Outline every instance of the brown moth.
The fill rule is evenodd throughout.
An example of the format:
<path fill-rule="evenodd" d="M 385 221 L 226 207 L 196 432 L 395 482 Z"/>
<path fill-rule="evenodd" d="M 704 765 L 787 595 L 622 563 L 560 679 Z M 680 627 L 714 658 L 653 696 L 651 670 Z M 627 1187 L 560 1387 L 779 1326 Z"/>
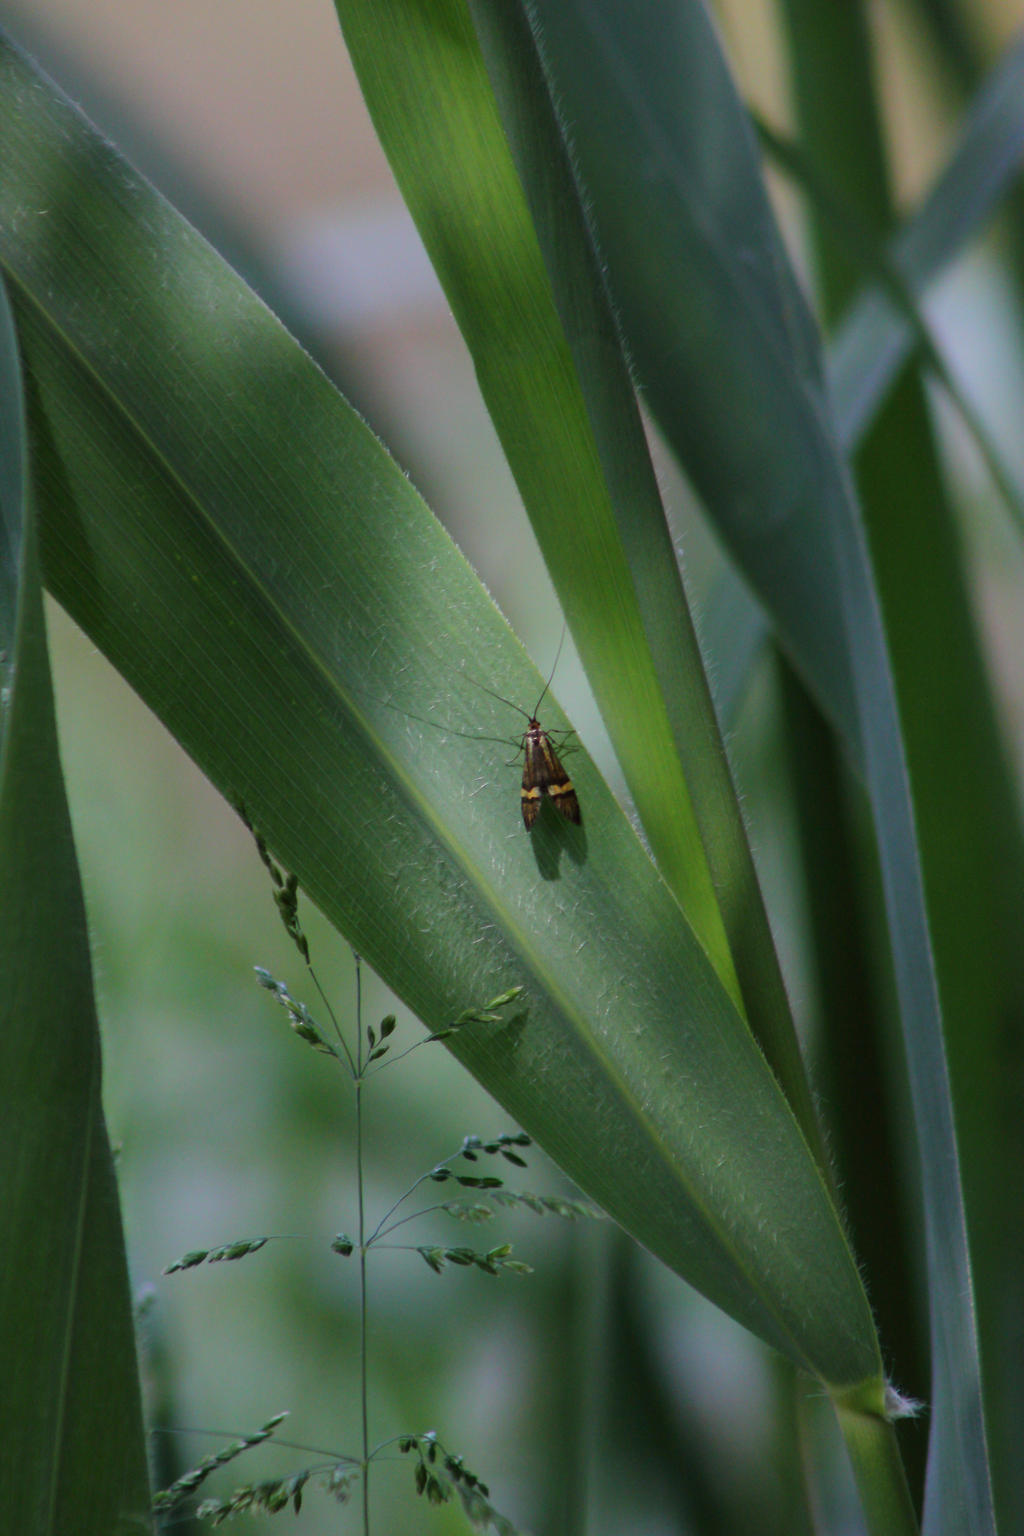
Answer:
<path fill-rule="evenodd" d="M 538 718 L 539 708 L 550 687 L 562 648 L 565 632 L 564 627 L 555 663 L 532 712 L 527 711 L 478 680 L 467 675 L 467 680 L 496 700 L 521 714 L 527 721 L 527 728 L 519 740 L 509 739 L 507 744 L 517 747 L 523 755 L 523 769 L 521 791 L 521 812 L 526 830 L 531 830 L 536 822 L 545 796 L 565 819 L 577 825 L 582 823 L 580 807 L 574 786 L 561 761 L 559 750 L 566 750 L 562 744 L 557 751 Z M 502 742 L 506 739 L 455 731 L 454 733 L 472 740 Z M 438 729 L 447 729 L 436 722 L 403 710 L 408 716 Z"/>
<path fill-rule="evenodd" d="M 565 636 L 564 626 L 552 669 L 533 711 L 529 714 L 511 701 L 482 684 L 476 684 L 492 696 L 522 714 L 527 720 L 527 728 L 518 744 L 524 755 L 521 794 L 521 810 L 526 830 L 532 829 L 540 812 L 542 801 L 546 796 L 559 814 L 578 826 L 582 820 L 579 803 L 571 778 L 565 770 L 558 753 L 538 719 L 539 708 L 548 691 L 557 666 Z"/>
<path fill-rule="evenodd" d="M 528 727 L 522 739 L 524 761 L 521 794 L 521 805 L 523 820 L 527 831 L 531 830 L 539 813 L 542 799 L 545 795 L 562 816 L 576 824 L 581 824 L 581 813 L 574 786 L 550 740 L 534 713 L 528 719 Z"/>

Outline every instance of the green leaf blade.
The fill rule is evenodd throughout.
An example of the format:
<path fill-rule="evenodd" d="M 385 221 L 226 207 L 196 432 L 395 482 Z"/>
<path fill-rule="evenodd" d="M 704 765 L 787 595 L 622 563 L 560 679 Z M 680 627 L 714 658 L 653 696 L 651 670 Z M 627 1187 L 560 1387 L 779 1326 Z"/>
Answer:
<path fill-rule="evenodd" d="M 89 1536 L 149 1531 L 149 1492 L 128 1279 L 115 1178 L 102 1111 L 100 1049 L 84 908 L 59 760 L 34 533 L 26 519 L 23 420 L 17 377 L 17 349 L 4 290 L 0 284 L 0 516 L 3 530 L 2 627 L 11 640 L 11 690 L 4 702 L 0 762 L 0 1073 L 5 1093 L 4 1129 L 0 1142 L 0 1251 L 0 1375 L 3 1397 L 4 1453 L 0 1467 L 0 1504 L 12 1528 L 53 1536 L 72 1529 Z"/>
<path fill-rule="evenodd" d="M 939 988 L 963 1173 L 965 1212 L 978 1314 L 986 1424 L 999 1523 L 1012 1529 L 1023 1491 L 1014 1426 L 1021 1394 L 1006 1319 L 1013 1314 L 1020 1267 L 1020 1248 L 1006 1243 L 1006 1231 L 1021 1228 L 1020 1204 L 1005 1176 L 1007 1148 L 1017 1136 L 1017 1107 L 1001 1061 L 1004 1022 L 1024 1009 L 1024 978 L 1014 916 L 1024 905 L 1024 861 L 1020 825 L 971 604 L 970 574 L 920 380 L 906 370 L 890 391 L 861 448 L 856 468 L 898 689 Z M 1006 143 L 1021 143 L 1024 110 L 993 115 L 991 106 L 1015 63 L 1013 50 L 988 79 L 943 173 L 893 245 L 914 265 L 916 284 L 964 239 L 1006 174 Z M 865 276 L 876 278 L 887 202 L 880 156 L 881 128 L 863 120 L 873 109 L 870 89 L 861 89 L 844 122 L 834 101 L 817 100 L 813 118 L 804 120 L 804 138 L 818 146 L 834 133 L 839 161 L 821 165 L 853 205 L 874 182 L 882 212 L 875 235 L 854 245 L 868 253 Z M 845 15 L 836 38 L 828 37 L 838 17 L 790 0 L 795 66 L 810 79 L 850 72 L 853 45 Z M 944 371 L 913 298 L 903 288 L 896 295 L 921 342 L 922 363 L 942 379 Z M 882 1337 L 903 1341 L 909 1330 L 899 1313 L 887 1323 L 878 1297 L 891 1247 L 870 1265 Z M 878 1175 L 867 1169 L 862 1212 L 869 1219 Z M 920 1398 L 927 1395 L 927 1368 L 902 1384 Z M 852 1143 L 864 1126 L 858 1105 L 848 1139 Z M 915 1292 L 909 1277 L 902 1275 L 903 1309 Z M 866 54 L 856 75 L 869 80 L 872 66 Z M 822 70 L 823 45 L 830 48 L 835 67 Z M 900 1129 L 894 1125 L 888 1141 L 895 1146 Z M 855 1233 L 866 1225 L 853 1211 Z"/>
<path fill-rule="evenodd" d="M 475 363 L 485 398 L 561 598 L 655 859 L 730 993 L 743 1008 L 828 1178 L 828 1167 L 773 942 L 620 341 L 571 168 L 525 15 L 502 0 L 472 0 L 473 37 L 459 0 L 425 0 L 389 12 L 360 0 L 339 0 L 337 9 L 379 135 L 445 288 Z M 458 131 L 468 114 L 474 122 L 471 137 Z M 444 204 L 445 228 L 436 228 L 436 209 Z M 505 270 L 513 251 L 515 276 Z"/>
<path fill-rule="evenodd" d="M 890 244 L 889 257 L 912 293 L 919 296 L 984 223 L 1017 174 L 1024 145 L 1024 39 L 1010 46 L 979 90 L 961 130 L 954 152 L 923 203 Z M 871 284 L 854 302 L 834 338 L 829 353 L 829 383 L 843 442 L 849 445 L 856 443 L 915 344 L 915 329 L 887 295 Z"/>
<path fill-rule="evenodd" d="M 884 885 L 923 1162 L 933 1313 L 936 1400 L 943 1398 L 943 1417 L 935 1423 L 929 1517 L 933 1529 L 994 1528 L 980 1409 L 980 1377 L 950 1091 L 909 784 L 886 638 L 856 503 L 830 412 L 816 339 L 771 220 L 749 130 L 702 6 L 686 7 L 666 19 L 649 6 L 529 0 L 556 95 L 573 130 L 575 152 L 627 336 L 652 407 L 746 576 L 771 613 L 782 643 L 846 743 L 869 784 L 882 860 Z"/>
<path fill-rule="evenodd" d="M 733 964 L 676 741 L 696 724 L 669 718 L 658 673 L 666 664 L 645 628 L 645 617 L 678 671 L 688 649 L 699 666 L 642 430 L 609 312 L 587 305 L 586 294 L 601 285 L 591 252 L 586 284 L 574 287 L 583 314 L 579 341 L 563 329 L 506 132 L 535 166 L 545 164 L 543 127 L 519 111 L 502 123 L 474 28 L 511 65 L 502 105 L 514 104 L 532 48 L 515 6 L 465 8 L 455 0 L 425 0 L 393 9 L 363 0 L 340 0 L 335 7 L 378 134 L 469 346 L 485 401 L 522 494 L 654 853 L 728 988 L 736 988 Z M 660 561 L 648 553 L 645 569 L 677 589 L 656 604 L 647 602 L 625 557 L 622 508 L 638 502 L 657 506 Z M 573 220 L 573 204 L 561 198 L 558 166 L 537 194 Z M 581 348 L 595 378 L 611 382 L 604 400 L 580 388 Z M 612 434 L 620 452 L 610 458 L 606 442 Z M 597 431 L 595 414 L 615 424 Z"/>

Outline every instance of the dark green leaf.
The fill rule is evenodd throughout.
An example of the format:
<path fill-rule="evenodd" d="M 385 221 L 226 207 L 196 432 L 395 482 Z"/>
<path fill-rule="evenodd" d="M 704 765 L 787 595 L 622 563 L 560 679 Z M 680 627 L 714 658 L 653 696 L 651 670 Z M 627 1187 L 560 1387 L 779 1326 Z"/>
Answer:
<path fill-rule="evenodd" d="M 0 1075 L 5 1112 L 0 1140 L 0 1381 L 3 1395 L 0 1506 L 6 1528 L 39 1536 L 98 1536 L 150 1529 L 148 1481 L 127 1266 L 117 1190 L 102 1108 L 100 1047 L 86 919 L 59 758 L 34 529 L 27 507 L 28 483 L 17 346 L 4 286 L 0 280 L 0 669 L 10 687 L 0 706 Z"/>

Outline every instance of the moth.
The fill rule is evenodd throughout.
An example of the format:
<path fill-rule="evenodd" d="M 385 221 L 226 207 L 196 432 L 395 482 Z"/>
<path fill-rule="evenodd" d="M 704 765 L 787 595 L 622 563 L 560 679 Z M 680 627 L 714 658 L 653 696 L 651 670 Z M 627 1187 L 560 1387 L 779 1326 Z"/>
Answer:
<path fill-rule="evenodd" d="M 558 752 L 566 750 L 562 744 L 556 747 L 538 719 L 539 709 L 550 687 L 562 648 L 560 641 L 553 668 L 531 713 L 474 678 L 466 678 L 481 690 L 524 716 L 528 726 L 519 740 L 486 736 L 457 731 L 453 733 L 472 740 L 506 742 L 523 754 L 523 768 L 520 798 L 522 817 L 527 831 L 531 831 L 540 813 L 542 802 L 546 798 L 565 819 L 577 825 L 582 823 L 579 801 L 570 776 L 564 767 Z M 441 730 L 452 729 L 402 709 L 408 717 Z"/>
<path fill-rule="evenodd" d="M 519 748 L 523 755 L 523 770 L 521 790 L 521 812 L 527 832 L 532 829 L 540 812 L 542 801 L 546 797 L 560 814 L 574 824 L 580 825 L 582 820 L 580 808 L 574 786 L 562 763 L 558 752 L 538 719 L 538 712 L 551 683 L 562 648 L 561 640 L 553 668 L 533 711 L 529 713 L 482 684 L 476 684 L 493 697 L 522 714 L 527 720 L 527 728 L 520 739 Z"/>
<path fill-rule="evenodd" d="M 537 718 L 536 711 L 528 718 L 528 727 L 522 738 L 524 758 L 521 792 L 521 807 L 524 824 L 528 831 L 532 829 L 540 810 L 542 799 L 546 796 L 562 816 L 576 824 L 581 824 L 581 814 L 578 800 L 573 784 L 547 734 Z"/>

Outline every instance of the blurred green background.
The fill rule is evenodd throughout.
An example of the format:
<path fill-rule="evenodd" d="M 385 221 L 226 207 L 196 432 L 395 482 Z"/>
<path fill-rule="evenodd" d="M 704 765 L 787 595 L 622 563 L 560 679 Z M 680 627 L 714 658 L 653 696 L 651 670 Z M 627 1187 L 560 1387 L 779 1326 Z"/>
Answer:
<path fill-rule="evenodd" d="M 134 1286 L 150 1295 L 144 1366 L 151 1413 L 175 1425 L 243 1433 L 284 1407 L 293 1411 L 278 1437 L 349 1453 L 358 1446 L 356 1273 L 327 1249 L 332 1234 L 355 1226 L 351 1094 L 328 1062 L 302 1047 L 251 973 L 259 963 L 315 1003 L 277 917 L 253 844 L 237 819 L 91 645 L 52 604 L 50 615 L 63 758 L 91 926 L 105 1053 L 105 1103 L 119 1168 Z M 0 19 L 281 313 L 383 436 L 482 575 L 544 672 L 558 648 L 562 620 L 453 323 L 367 121 L 329 4 L 132 0 L 1 0 Z M 602 1375 L 621 1411 L 600 1437 L 620 1458 L 592 1468 L 594 1532 L 700 1530 L 702 1501 L 732 1500 L 735 1530 L 764 1530 L 765 1487 L 783 1474 L 769 1442 L 772 1363 L 738 1328 L 603 1227 L 571 1228 L 553 1220 L 503 1213 L 484 1235 L 437 1220 L 416 1230 L 417 1241 L 510 1241 L 537 1273 L 497 1282 L 459 1269 L 434 1277 L 414 1254 L 381 1253 L 372 1260 L 372 1435 L 435 1429 L 489 1484 L 496 1507 L 535 1532 L 554 1531 L 578 1468 L 579 1382 Z M 369 1090 L 369 1212 L 379 1211 L 468 1134 L 515 1129 L 441 1047 L 429 1046 Z M 1019 481 L 1024 481 L 1024 435 L 1005 404 L 1023 398 L 1024 350 L 1019 307 L 982 248 L 960 263 L 929 301 L 929 314 Z M 731 743 L 793 1003 L 812 1050 L 816 999 L 801 963 L 802 914 L 780 765 L 772 669 L 755 675 Z M 937 405 L 975 556 L 976 597 L 1020 779 L 1024 692 L 1021 552 L 959 426 Z M 963 100 L 909 0 L 874 9 L 899 194 L 916 198 L 941 160 Z M 787 124 L 785 62 L 777 55 L 772 5 L 733 0 L 719 14 L 744 95 L 774 124 Z M 461 1515 L 414 1504 L 410 1464 L 374 1475 L 379 1530 L 462 1530 Z M 699 612 L 720 558 L 663 454 L 658 463 Z M 354 965 L 344 944 L 307 908 L 302 911 L 320 976 L 343 1021 L 354 1020 Z M 569 641 L 555 679 L 560 698 L 614 785 L 619 781 Z M 185 1250 L 267 1232 L 295 1235 L 242 1262 L 162 1279 L 162 1268 Z M 990 2 L 969 8 L 979 57 L 993 59 L 1023 15 L 1021 5 Z M 199 1435 L 157 1437 L 165 1481 L 222 1441 Z M 400 1044 L 416 1039 L 420 1028 L 365 970 L 363 1025 L 397 1011 Z M 236 1465 L 211 1491 L 302 1464 L 302 1456 L 270 1448 Z M 358 1521 L 311 1492 L 294 1528 L 308 1534 L 355 1529 Z M 705 1436 L 722 1456 L 722 1424 L 736 1452 L 725 1490 L 702 1485 Z M 510 1187 L 562 1192 L 562 1178 L 536 1151 Z M 652 1470 L 660 1435 L 680 1437 L 679 1479 Z M 800 255 L 799 208 L 774 186 L 792 249 Z M 827 1498 L 844 1505 L 847 1473 L 839 1446 Z M 614 1347 L 598 1361 L 589 1342 L 599 1333 Z"/>

